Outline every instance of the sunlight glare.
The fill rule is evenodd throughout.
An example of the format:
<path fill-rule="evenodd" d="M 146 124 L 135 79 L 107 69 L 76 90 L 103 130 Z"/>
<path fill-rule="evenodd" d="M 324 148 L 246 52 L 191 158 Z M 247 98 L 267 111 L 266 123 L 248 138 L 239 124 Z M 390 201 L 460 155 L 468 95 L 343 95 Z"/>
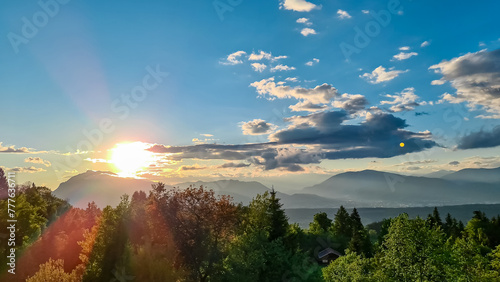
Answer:
<path fill-rule="evenodd" d="M 110 161 L 115 167 L 118 171 L 118 175 L 124 177 L 136 177 L 138 172 L 149 166 L 150 164 L 154 163 L 154 153 L 145 150 L 151 146 L 145 143 L 139 142 L 134 142 L 132 143 L 124 143 L 116 144 L 114 148 L 111 150 L 111 154 Z"/>

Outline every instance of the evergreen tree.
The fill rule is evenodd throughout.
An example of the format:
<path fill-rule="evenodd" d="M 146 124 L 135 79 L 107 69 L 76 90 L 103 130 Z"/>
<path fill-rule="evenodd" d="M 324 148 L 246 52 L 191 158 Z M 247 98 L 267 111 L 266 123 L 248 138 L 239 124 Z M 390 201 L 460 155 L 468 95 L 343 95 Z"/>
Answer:
<path fill-rule="evenodd" d="M 279 201 L 279 198 L 276 197 L 276 192 L 273 188 L 271 192 L 271 197 L 269 206 L 270 218 L 271 228 L 269 234 L 269 240 L 272 241 L 278 238 L 283 238 L 286 234 L 288 227 L 288 219 L 285 213 L 284 209 L 282 209 L 282 205 Z"/>
<path fill-rule="evenodd" d="M 351 227 L 352 229 L 351 239 L 349 243 L 348 247 L 351 252 L 355 252 L 359 254 L 363 254 L 366 256 L 371 256 L 371 242 L 369 237 L 368 232 L 364 227 L 362 223 L 358 212 L 356 208 L 354 208 L 350 216 Z"/>
<path fill-rule="evenodd" d="M 335 216 L 334 221 L 332 228 L 334 234 L 338 236 L 351 237 L 352 231 L 351 218 L 348 213 L 346 209 L 342 206 L 341 205 Z"/>
<path fill-rule="evenodd" d="M 364 229 L 364 227 L 361 221 L 360 215 L 359 214 L 356 208 L 354 208 L 350 216 L 350 220 L 352 232 L 353 234 L 359 231 Z"/>
<path fill-rule="evenodd" d="M 428 215 L 427 222 L 431 225 L 429 226 L 437 227 L 442 226 L 442 221 L 438 210 L 436 206 L 433 211 L 432 215 L 430 214 Z"/>

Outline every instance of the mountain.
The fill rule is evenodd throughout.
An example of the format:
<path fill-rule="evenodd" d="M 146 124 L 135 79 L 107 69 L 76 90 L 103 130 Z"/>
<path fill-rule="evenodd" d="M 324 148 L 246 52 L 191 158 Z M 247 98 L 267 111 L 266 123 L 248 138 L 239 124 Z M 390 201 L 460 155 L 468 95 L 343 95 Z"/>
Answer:
<path fill-rule="evenodd" d="M 441 178 L 448 180 L 456 182 L 472 182 L 487 183 L 500 184 L 500 167 L 498 168 L 489 169 L 485 168 L 472 168 L 460 170 L 456 172 L 444 176 Z"/>
<path fill-rule="evenodd" d="M 147 192 L 151 190 L 151 181 L 143 179 L 125 178 L 119 177 L 115 174 L 110 172 L 88 170 L 87 172 L 74 176 L 65 182 L 61 183 L 57 189 L 53 191 L 54 195 L 60 198 L 68 200 L 74 207 L 86 208 L 88 203 L 93 201 L 101 208 L 107 205 L 116 206 L 120 201 L 120 197 L 124 194 L 132 195 L 135 191 L 142 190 Z"/>
<path fill-rule="evenodd" d="M 370 203 L 364 207 L 393 207 L 416 206 L 435 206 L 485 203 L 500 203 L 500 182 L 496 183 L 483 183 L 475 182 L 459 183 L 445 179 L 410 176 L 403 176 L 398 174 L 369 170 L 354 172 L 348 172 L 336 175 L 319 184 L 302 189 L 304 193 L 308 193 L 339 200 Z"/>
<path fill-rule="evenodd" d="M 270 192 L 270 188 L 258 182 L 254 181 L 248 182 L 236 180 L 218 180 L 220 181 L 206 182 L 201 181 L 181 183 L 174 185 L 174 187 L 185 188 L 191 186 L 196 187 L 203 186 L 214 191 L 219 195 L 228 195 L 232 196 L 235 203 L 239 203 L 248 204 L 257 194 L 261 194 L 267 191 Z M 311 194 L 288 194 L 278 191 L 280 187 L 277 187 L 277 197 L 279 197 L 284 208 L 297 208 L 320 207 L 330 208 L 342 205 L 352 207 L 358 204 L 351 201 L 342 201 Z"/>
<path fill-rule="evenodd" d="M 142 179 L 122 178 L 111 172 L 95 171 L 89 171 L 72 177 L 67 181 L 61 184 L 52 194 L 67 200 L 76 207 L 86 207 L 89 202 L 93 201 L 101 208 L 108 205 L 115 206 L 119 203 L 120 197 L 124 194 L 132 195 L 136 191 L 141 190 L 147 192 L 151 190 L 151 185 L 153 182 Z M 218 180 L 220 181 L 205 182 L 201 181 L 180 183 L 172 186 L 167 186 L 168 189 L 177 188 L 184 189 L 191 186 L 196 187 L 204 186 L 205 188 L 214 190 L 217 195 L 228 195 L 233 198 L 233 202 L 247 204 L 257 195 L 272 190 L 261 183 L 253 181 L 249 182 L 234 180 Z M 323 208 L 334 208 L 343 205 L 347 207 L 362 206 L 362 204 L 349 201 L 345 201 L 332 199 L 310 194 L 293 194 L 291 195 L 277 191 L 277 195 L 282 203 L 284 208 L 308 208 L 312 207 Z"/>
<path fill-rule="evenodd" d="M 277 195 L 281 200 L 285 209 L 302 208 L 335 208 L 341 205 L 348 207 L 400 207 L 437 206 L 471 204 L 493 204 L 500 203 L 500 168 L 495 169 L 465 169 L 439 178 L 408 176 L 391 173 L 369 170 L 342 173 L 331 177 L 323 182 L 303 189 L 301 193 L 289 194 L 280 191 L 280 187 L 276 187 Z M 109 205 L 114 206 L 118 204 L 122 195 L 127 193 L 130 197 L 135 191 L 142 190 L 146 192 L 150 191 L 152 182 L 144 179 L 122 178 L 111 172 L 95 171 L 89 171 L 75 176 L 59 186 L 53 193 L 60 198 L 68 199 L 71 204 L 77 207 L 86 207 L 88 202 L 94 201 L 100 208 Z M 231 195 L 235 203 L 247 204 L 257 195 L 271 190 L 270 188 L 256 181 L 220 180 L 208 182 L 204 181 L 180 183 L 173 186 L 183 189 L 191 186 L 196 187 L 203 186 L 209 189 L 213 189 L 217 195 Z"/>
<path fill-rule="evenodd" d="M 420 176 L 431 178 L 441 178 L 447 175 L 454 173 L 454 171 L 446 170 L 441 170 L 437 171 L 422 175 Z"/>

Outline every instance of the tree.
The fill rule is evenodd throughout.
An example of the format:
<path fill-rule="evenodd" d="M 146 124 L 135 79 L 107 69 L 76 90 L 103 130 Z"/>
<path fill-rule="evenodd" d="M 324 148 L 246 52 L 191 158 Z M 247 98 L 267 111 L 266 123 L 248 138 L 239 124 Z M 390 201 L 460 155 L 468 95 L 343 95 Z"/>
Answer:
<path fill-rule="evenodd" d="M 334 221 L 332 228 L 334 234 L 338 236 L 342 236 L 349 237 L 351 236 L 352 232 L 351 218 L 346 209 L 342 206 L 341 205 L 335 216 Z"/>
<path fill-rule="evenodd" d="M 316 235 L 321 234 L 328 231 L 332 224 L 332 221 L 325 212 L 321 212 L 314 215 L 313 220 L 314 221 L 309 224 L 309 232 Z"/>
<path fill-rule="evenodd" d="M 402 214 L 393 220 L 381 249 L 379 256 L 379 262 L 378 270 L 385 280 L 408 281 L 445 281 L 444 277 L 446 262 L 446 254 L 444 248 L 445 235 L 440 229 L 432 228 L 423 220 L 417 217 L 416 219 L 410 220 L 407 214 Z"/>
<path fill-rule="evenodd" d="M 57 260 L 49 259 L 50 260 L 40 266 L 39 271 L 33 276 L 25 280 L 28 282 L 58 282 L 62 281 L 67 282 L 77 282 L 82 280 L 77 276 L 75 272 L 70 273 L 66 273 L 64 269 L 64 261 L 60 259 Z"/>
<path fill-rule="evenodd" d="M 488 259 L 486 254 L 491 250 L 476 239 L 478 238 L 469 237 L 464 238 L 457 238 L 451 248 L 451 262 L 448 263 L 447 274 L 449 281 L 493 281 L 491 277 L 493 273 L 489 271 Z"/>
<path fill-rule="evenodd" d="M 271 192 L 271 196 L 269 208 L 271 227 L 269 234 L 269 240 L 273 241 L 278 238 L 283 238 L 286 234 L 288 227 L 288 218 L 285 213 L 284 209 L 282 209 L 282 205 L 279 201 L 279 198 L 276 197 L 276 191 L 273 189 Z"/>
<path fill-rule="evenodd" d="M 323 275 L 323 279 L 328 282 L 340 282 L 363 281 L 371 281 L 374 270 L 374 266 L 370 259 L 364 258 L 357 254 L 352 252 L 348 252 L 345 256 L 340 257 L 334 261 L 331 262 L 327 267 L 322 269 Z"/>
<path fill-rule="evenodd" d="M 7 198 L 8 190 L 9 186 L 8 181 L 2 168 L 0 168 L 0 200 L 3 199 Z"/>
<path fill-rule="evenodd" d="M 438 227 L 442 226 L 442 221 L 438 210 L 436 206 L 433 211 L 432 216 L 430 213 L 428 216 L 427 220 L 430 225 L 434 227 Z"/>
<path fill-rule="evenodd" d="M 103 210 L 100 222 L 100 227 L 97 232 L 91 254 L 88 259 L 87 267 L 82 281 L 109 281 L 114 278 L 113 274 L 117 268 L 128 270 L 129 268 L 128 262 L 129 256 L 127 229 L 126 225 L 129 217 L 129 204 L 128 195 L 123 195 L 120 204 L 115 208 L 108 206 Z"/>
<path fill-rule="evenodd" d="M 234 232 L 237 220 L 237 209 L 229 196 L 222 196 L 216 197 L 214 190 L 204 190 L 203 187 L 197 188 L 190 187 L 184 190 L 169 190 L 158 200 L 162 215 L 166 221 L 166 225 L 171 228 L 175 245 L 178 249 L 176 262 L 177 266 L 186 268 L 191 274 L 190 280 L 207 281 L 222 271 L 222 260 L 224 256 L 224 250 Z"/>
<path fill-rule="evenodd" d="M 350 219 L 352 231 L 351 238 L 348 247 L 350 251 L 360 254 L 364 254 L 366 256 L 371 256 L 371 242 L 369 237 L 368 232 L 364 227 L 362 223 L 358 212 L 356 208 L 354 208 L 350 216 Z"/>
<path fill-rule="evenodd" d="M 287 218 L 278 197 L 277 199 L 274 192 L 270 193 L 266 191 L 262 194 L 258 194 L 250 203 L 245 215 L 243 215 L 244 219 L 241 228 L 246 232 L 252 232 L 262 230 L 266 232 L 268 240 L 272 241 L 285 236 L 289 226 Z"/>

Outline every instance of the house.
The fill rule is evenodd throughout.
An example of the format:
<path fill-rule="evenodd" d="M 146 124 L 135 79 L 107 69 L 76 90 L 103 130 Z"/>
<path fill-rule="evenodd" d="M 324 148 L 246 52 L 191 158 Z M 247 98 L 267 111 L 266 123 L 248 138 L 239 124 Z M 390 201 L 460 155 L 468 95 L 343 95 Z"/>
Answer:
<path fill-rule="evenodd" d="M 327 265 L 331 263 L 330 262 L 335 260 L 339 257 L 342 256 L 339 252 L 331 248 L 326 248 L 318 253 L 318 257 L 317 258 L 321 264 Z"/>

